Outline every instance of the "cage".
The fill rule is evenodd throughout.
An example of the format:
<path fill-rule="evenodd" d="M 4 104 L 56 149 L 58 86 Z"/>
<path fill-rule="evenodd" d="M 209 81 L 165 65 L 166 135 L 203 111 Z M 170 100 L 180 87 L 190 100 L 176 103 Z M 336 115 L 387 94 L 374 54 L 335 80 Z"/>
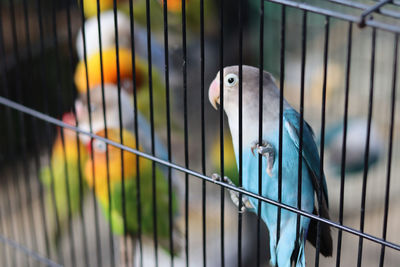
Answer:
<path fill-rule="evenodd" d="M 305 242 L 305 261 L 308 266 L 399 266 L 400 234 L 397 228 L 400 212 L 397 202 L 400 190 L 398 162 L 400 158 L 398 95 L 398 54 L 400 3 L 395 0 L 236 0 L 79 0 L 0 0 L 0 70 L 1 76 L 0 111 L 0 180 L 0 260 L 2 266 L 270 266 L 270 247 L 284 235 L 285 213 L 295 217 L 294 238 L 301 243 L 299 222 L 307 218 L 316 225 L 316 245 Z M 275 149 L 253 156 L 255 164 L 250 166 L 241 144 L 252 128 L 255 143 L 263 144 L 263 109 L 265 105 L 263 70 L 270 72 L 279 90 L 275 112 L 277 116 Z M 238 111 L 238 133 L 232 132 L 231 116 L 223 110 L 230 103 L 224 97 L 226 86 L 223 75 L 215 76 L 229 65 L 237 65 Z M 288 103 L 299 113 L 296 163 L 288 162 L 285 152 L 287 141 L 284 103 Z M 298 194 L 311 178 L 304 170 L 317 173 L 312 187 L 316 193 L 306 195 L 321 215 L 323 198 L 322 180 L 326 179 L 329 201 L 329 216 L 320 216 L 301 206 L 303 194 Z M 250 107 L 243 99 L 248 86 L 246 65 L 255 66 L 253 89 L 257 96 Z M 322 230 L 330 226 L 333 252 L 331 257 L 323 257 Z M 208 101 L 208 91 L 213 81 L 220 84 L 218 112 Z M 251 126 L 244 117 L 252 106 L 259 108 Z M 288 170 L 293 171 L 292 198 L 286 192 Z M 278 223 L 277 229 L 265 226 L 265 212 Z M 274 181 L 276 191 L 260 185 L 265 181 Z M 312 127 L 316 141 L 303 139 Z M 306 157 L 318 158 L 311 169 Z M 287 259 L 289 266 L 298 260 Z M 287 203 L 287 196 L 297 204 Z M 258 189 L 248 188 L 252 182 Z"/>

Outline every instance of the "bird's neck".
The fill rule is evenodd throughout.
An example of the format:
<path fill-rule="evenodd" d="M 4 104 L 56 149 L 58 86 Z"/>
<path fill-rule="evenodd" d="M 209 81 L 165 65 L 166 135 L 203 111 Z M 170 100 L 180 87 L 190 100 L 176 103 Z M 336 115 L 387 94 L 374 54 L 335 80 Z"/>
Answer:
<path fill-rule="evenodd" d="M 242 147 L 243 148 L 248 148 L 252 146 L 254 142 L 258 140 L 259 127 L 258 116 L 254 117 L 247 114 L 247 112 L 242 112 L 242 126 L 240 129 L 238 114 L 234 114 L 237 116 L 228 116 L 229 127 L 231 132 L 234 149 L 237 156 L 239 149 L 239 138 L 241 138 Z M 242 133 L 241 137 L 240 137 L 239 133 Z"/>
<path fill-rule="evenodd" d="M 239 144 L 239 133 L 242 133 L 241 137 L 242 147 L 244 149 L 252 147 L 254 143 L 258 143 L 259 139 L 259 126 L 260 124 L 259 119 L 258 108 L 253 110 L 257 110 L 257 112 L 249 112 L 248 113 L 249 109 L 243 109 L 242 116 L 242 126 L 240 130 L 239 123 L 239 118 L 238 114 L 229 114 L 228 117 L 229 125 L 235 150 L 235 154 L 238 154 Z M 269 142 L 273 142 L 273 140 L 268 140 L 275 136 L 275 132 L 279 129 L 279 111 L 271 110 L 265 104 L 263 109 L 262 128 L 262 139 Z M 289 105 L 284 102 L 284 109 Z"/>

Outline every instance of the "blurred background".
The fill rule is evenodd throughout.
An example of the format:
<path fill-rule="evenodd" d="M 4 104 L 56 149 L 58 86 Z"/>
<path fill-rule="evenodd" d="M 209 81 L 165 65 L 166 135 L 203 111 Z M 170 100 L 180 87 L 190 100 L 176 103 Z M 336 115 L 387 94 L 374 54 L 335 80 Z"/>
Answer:
<path fill-rule="evenodd" d="M 329 190 L 331 220 L 338 223 L 342 212 L 344 225 L 356 229 L 360 229 L 363 177 L 367 169 L 364 229 L 365 233 L 382 238 L 385 208 L 388 212 L 386 240 L 399 244 L 400 196 L 400 134 L 399 96 L 394 97 L 393 139 L 390 140 L 393 92 L 393 79 L 399 76 L 394 70 L 396 36 L 393 32 L 352 25 L 350 66 L 347 72 L 350 22 L 330 16 L 327 58 L 326 85 L 324 167 Z M 242 3 L 243 43 L 243 64 L 260 66 L 260 1 L 224 1 L 221 8 L 221 0 L 204 0 L 204 44 L 201 40 L 200 0 L 186 0 L 186 11 L 185 43 L 183 37 L 181 11 L 168 10 L 168 43 L 172 162 L 208 176 L 220 172 L 220 111 L 214 110 L 208 101 L 208 86 L 219 71 L 222 39 L 223 55 L 223 66 L 239 64 L 239 3 Z M 53 261 L 66 266 L 110 266 L 110 237 L 108 224 L 100 211 L 96 214 L 97 205 L 89 191 L 82 195 L 82 212 L 66 220 L 68 225 L 57 237 L 57 243 L 52 242 L 51 235 L 56 231 L 55 210 L 47 199 L 47 190 L 40 178 L 41 170 L 50 164 L 53 144 L 59 130 L 52 124 L 0 105 L 0 231 L 1 235 Z M 74 81 L 75 68 L 81 60 L 76 51 L 76 38 L 85 20 L 79 3 L 73 0 L 0 0 L 0 56 L 1 96 L 58 119 L 66 112 L 72 111 L 79 92 Z M 272 73 L 289 103 L 299 111 L 302 73 L 302 55 L 305 55 L 304 88 L 304 116 L 315 132 L 316 140 L 321 140 L 322 95 L 324 86 L 324 53 L 326 16 L 307 12 L 306 24 L 303 28 L 304 11 L 298 8 L 264 1 L 263 68 Z M 238 211 L 221 187 L 188 175 L 188 259 L 184 252 L 174 257 L 174 266 L 184 266 L 187 260 L 191 266 L 221 266 L 221 246 L 223 242 L 225 266 L 237 266 L 238 242 Z M 257 266 L 257 237 L 260 237 L 260 266 L 268 266 L 269 259 L 267 229 L 262 223 L 258 231 L 256 214 L 244 213 L 242 231 L 242 266 Z M 153 77 L 165 85 L 164 23 L 163 6 L 158 0 L 147 0 L 150 7 Z M 374 5 L 376 1 L 342 1 L 354 6 L 339 5 L 333 1 L 284 1 L 315 6 L 357 18 L 366 7 Z M 41 266 L 45 264 L 4 243 L 0 243 L 0 259 L 2 266 Z M 146 0 L 135 0 L 134 5 L 135 31 L 144 33 L 144 40 L 135 44 L 147 65 L 147 34 Z M 357 264 L 359 237 L 343 231 L 340 260 L 341 266 L 353 266 Z M 238 178 L 225 116 L 224 123 L 224 173 L 234 180 Z M 372 18 L 400 30 L 400 7 L 395 2 L 386 6 Z M 364 239 L 362 266 L 378 266 L 381 255 L 381 245 Z M 155 105 L 155 130 L 164 143 L 168 142 L 167 116 L 163 106 Z M 348 80 L 348 117 L 345 177 L 341 178 L 343 124 L 346 94 L 346 80 Z M 370 97 L 371 80 L 373 87 L 369 165 L 364 167 L 364 158 Z M 144 238 L 143 243 L 143 266 L 155 266 L 153 240 Z M 320 266 L 331 266 L 337 262 L 338 229 L 332 229 L 334 252 L 331 258 L 320 258 Z M 398 266 L 400 255 L 398 251 L 386 248 L 383 266 Z M 170 256 L 159 248 L 159 266 L 170 266 Z M 315 249 L 308 244 L 306 250 L 308 264 L 314 265 Z M 172 179 L 185 188 L 185 173 L 175 172 Z M 153 96 L 155 103 L 160 99 L 165 102 L 164 91 L 157 91 Z M 184 230 L 185 211 L 182 197 L 180 224 Z M 204 50 L 204 83 L 202 83 L 201 60 L 202 46 Z M 391 175 L 390 190 L 386 192 L 387 176 Z M 304 30 L 306 30 L 305 50 L 301 49 Z M 120 264 L 119 253 L 115 253 L 115 263 Z M 223 35 L 221 36 L 221 13 L 223 17 Z M 115 251 L 119 249 L 119 243 L 115 241 Z M 130 16 L 126 8 L 120 10 Z M 391 144 L 393 154 L 388 155 Z M 202 131 L 205 139 L 203 150 Z M 204 125 L 201 117 L 204 109 Z M 206 231 L 203 236 L 203 221 Z M 224 231 L 222 242 L 221 227 Z M 373 50 L 374 33 L 376 38 Z"/>

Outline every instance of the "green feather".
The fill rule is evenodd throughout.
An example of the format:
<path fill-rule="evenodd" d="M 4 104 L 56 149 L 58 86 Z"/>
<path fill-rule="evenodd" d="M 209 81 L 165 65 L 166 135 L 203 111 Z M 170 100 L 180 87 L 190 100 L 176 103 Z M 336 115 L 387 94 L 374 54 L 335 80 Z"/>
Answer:
<path fill-rule="evenodd" d="M 74 160 L 64 160 L 64 157 L 59 157 L 53 156 L 51 163 L 51 170 L 49 166 L 41 168 L 39 176 L 42 183 L 45 189 L 45 196 L 47 209 L 53 221 L 51 239 L 54 244 L 58 246 L 63 233 L 68 225 L 69 218 L 69 214 L 73 217 L 81 211 L 81 191 L 85 192 L 87 188 L 83 177 L 80 178 L 78 163 Z"/>
<path fill-rule="evenodd" d="M 161 245 L 169 242 L 162 242 L 169 239 L 169 208 L 168 184 L 166 178 L 159 168 L 156 168 L 156 198 L 157 230 L 158 237 Z M 141 230 L 143 235 L 152 236 L 154 232 L 153 215 L 153 199 L 152 190 L 153 186 L 152 179 L 152 171 L 151 164 L 145 164 L 150 167 L 140 171 L 140 196 L 141 218 Z M 111 221 L 113 234 L 124 235 L 123 205 L 122 202 L 122 182 L 112 183 L 111 200 L 111 217 L 110 215 L 109 202 L 104 203 L 100 203 L 103 211 L 107 220 Z M 125 201 L 126 223 L 126 233 L 133 236 L 138 235 L 138 225 L 137 194 L 136 179 L 125 177 Z M 173 194 L 171 199 L 172 203 L 172 214 L 176 214 L 178 210 L 178 203 L 175 195 Z M 170 250 L 166 245 L 163 249 Z"/>

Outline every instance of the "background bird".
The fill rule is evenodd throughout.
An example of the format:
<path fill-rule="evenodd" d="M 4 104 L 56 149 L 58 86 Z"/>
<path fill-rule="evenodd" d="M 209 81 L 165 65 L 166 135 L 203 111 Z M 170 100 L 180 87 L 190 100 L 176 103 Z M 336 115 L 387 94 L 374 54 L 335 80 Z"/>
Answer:
<path fill-rule="evenodd" d="M 115 47 L 106 50 L 103 50 L 101 63 L 100 57 L 100 53 L 96 53 L 87 59 L 87 72 L 84 60 L 80 61 L 76 68 L 74 77 L 76 87 L 80 93 L 86 93 L 88 83 L 90 89 L 101 87 L 102 80 L 104 84 L 111 84 L 117 87 L 118 79 L 120 80 L 120 85 L 131 96 L 128 98 L 133 99 L 134 94 L 133 90 L 136 89 L 137 102 L 138 108 L 149 121 L 150 119 L 150 82 L 147 62 L 139 57 L 135 57 L 135 83 L 133 83 L 133 74 L 132 55 L 130 49 L 122 48 L 118 49 L 119 57 L 119 78 L 118 75 L 116 59 L 117 60 Z M 156 128 L 161 125 L 165 128 L 166 96 L 165 87 L 161 77 L 155 67 L 152 68 L 151 89 L 153 93 L 152 104 L 158 108 L 154 110 L 154 124 Z M 110 86 L 105 87 L 109 88 Z"/>
<path fill-rule="evenodd" d="M 84 178 L 83 168 L 87 158 L 86 149 L 77 138 L 77 134 L 74 131 L 63 128 L 58 130 L 56 138 L 53 145 L 51 157 L 51 166 L 43 167 L 40 172 L 40 179 L 46 190 L 45 191 L 49 212 L 56 217 L 53 227 L 55 228 L 52 234 L 53 240 L 57 246 L 63 233 L 68 225 L 69 219 L 78 214 L 82 208 L 83 196 L 87 188 Z M 63 117 L 63 122 L 70 124 L 75 126 L 75 119 L 72 113 L 66 113 Z M 63 136 L 61 134 L 62 130 Z"/>
<path fill-rule="evenodd" d="M 345 169 L 346 173 L 351 174 L 356 174 L 364 171 L 364 167 L 366 142 L 367 136 L 367 120 L 365 119 L 353 117 L 354 118 L 349 118 L 347 126 L 346 154 Z M 329 163 L 333 168 L 336 174 L 340 175 L 342 162 L 343 140 L 343 121 L 340 121 L 327 127 L 326 132 L 325 143 L 328 154 Z M 382 155 L 382 151 L 384 146 L 383 140 L 376 126 L 372 123 L 371 125 L 369 150 L 368 169 L 378 162 Z"/>
<path fill-rule="evenodd" d="M 100 12 L 101 12 L 112 9 L 114 4 L 114 0 L 98 0 L 100 1 L 94 0 L 81 0 L 83 1 L 84 13 L 86 18 L 89 18 L 97 15 L 97 3 L 99 4 Z M 126 0 L 115 0 L 117 5 L 122 3 L 127 2 Z"/>
<path fill-rule="evenodd" d="M 152 154 L 152 142 L 151 138 L 152 134 L 151 126 L 145 116 L 144 117 L 138 109 L 136 115 L 131 96 L 124 90 L 120 90 L 121 98 L 120 106 L 118 100 L 118 88 L 114 85 L 106 84 L 104 89 L 105 97 L 105 117 L 108 130 L 112 128 L 117 129 L 122 128 L 137 135 L 139 141 L 139 145 L 147 154 Z M 86 131 L 90 131 L 90 125 L 93 132 L 98 132 L 105 129 L 102 90 L 100 86 L 90 91 L 90 103 L 88 103 L 87 94 L 81 94 L 80 98 L 76 100 L 75 106 L 80 129 Z M 164 160 L 168 160 L 168 152 L 164 144 L 155 131 L 154 136 L 154 155 Z M 173 178 L 172 182 L 174 189 L 180 200 L 182 196 L 183 189 L 179 180 Z M 161 165 L 159 167 L 163 172 L 166 178 L 168 174 L 168 167 Z M 81 135 L 81 141 L 86 144 L 91 140 L 87 136 Z M 178 171 L 171 169 L 171 177 L 179 176 Z M 121 110 L 122 125 L 120 125 L 119 115 Z M 136 133 L 135 120 L 137 116 L 137 131 Z M 91 126 L 90 124 L 89 115 L 91 118 Z"/>
<path fill-rule="evenodd" d="M 278 155 L 282 152 L 282 203 L 298 208 L 298 177 L 300 116 L 285 100 L 283 104 L 283 151 L 278 151 L 279 141 L 279 92 L 270 73 L 263 72 L 263 139 L 263 144 L 258 144 L 259 98 L 259 69 L 248 66 L 243 66 L 243 76 L 242 80 L 243 88 L 243 107 L 242 111 L 243 129 L 243 187 L 253 193 L 258 193 L 258 155 L 253 153 L 256 151 L 263 155 L 262 166 L 262 196 L 278 201 Z M 261 217 L 268 227 L 270 234 L 270 240 L 271 266 L 291 266 L 292 262 L 297 266 L 305 266 L 305 254 L 304 250 L 306 238 L 315 246 L 316 238 L 316 222 L 304 217 L 300 217 L 300 224 L 297 228 L 297 215 L 282 208 L 280 222 L 280 235 L 277 241 L 277 207 L 263 202 Z M 322 218 L 329 218 L 328 207 L 328 195 L 325 177 L 320 175 L 320 162 L 317 147 L 313 138 L 313 133 L 309 125 L 304 122 L 303 127 L 301 198 L 301 209 L 310 213 L 319 211 Z M 224 67 L 223 79 L 224 101 L 224 109 L 227 115 L 230 129 L 233 139 L 236 161 L 239 162 L 238 123 L 239 109 L 239 66 Z M 322 223 L 320 253 L 329 257 L 332 253 L 332 241 L 329 227 Z M 209 96 L 211 104 L 215 107 L 220 101 L 220 73 L 210 85 Z M 314 205 L 314 192 L 321 192 L 321 200 L 316 209 Z M 258 206 L 257 199 L 250 198 L 251 210 L 256 213 Z"/>
<path fill-rule="evenodd" d="M 182 11 L 182 0 L 158 0 L 159 4 L 160 2 L 161 6 L 163 6 L 165 1 L 167 1 L 167 5 L 168 11 L 172 12 L 176 12 L 178 13 Z M 186 0 L 185 1 L 186 4 L 190 1 Z"/>
<path fill-rule="evenodd" d="M 104 84 L 104 95 L 105 103 L 104 101 L 105 111 L 103 108 L 103 88 L 100 86 L 96 87 L 89 92 L 90 102 L 85 93 L 81 94 L 79 98 L 75 102 L 75 106 L 79 127 L 83 130 L 89 132 L 91 128 L 93 132 L 97 132 L 105 128 L 106 124 L 108 128 L 120 128 L 119 111 L 121 109 L 121 127 L 133 130 L 135 113 L 133 107 L 129 94 L 124 90 L 120 90 L 120 98 L 121 102 L 119 106 L 119 95 L 117 86 L 110 84 Z M 86 144 L 90 141 L 89 137 L 82 135 L 81 137 L 82 141 Z"/>
<path fill-rule="evenodd" d="M 89 88 L 90 89 L 102 84 L 102 78 L 104 83 L 118 84 L 118 78 L 121 82 L 133 80 L 133 74 L 132 55 L 130 50 L 125 48 L 118 48 L 119 70 L 117 69 L 117 52 L 115 46 L 102 51 L 101 59 L 99 52 L 92 54 L 87 60 L 87 70 L 84 60 L 81 60 L 77 65 L 74 76 L 75 84 L 79 92 L 86 92 L 88 84 Z M 145 80 L 146 75 L 145 64 L 143 63 L 138 63 L 137 59 L 135 62 L 135 74 L 137 87 L 140 87 Z M 119 71 L 119 78 L 118 76 L 118 72 Z"/>
<path fill-rule="evenodd" d="M 97 15 L 86 20 L 84 26 L 86 50 L 86 57 L 88 58 L 95 53 L 99 52 L 100 47 L 99 26 L 100 26 L 101 32 L 101 44 L 102 50 L 107 50 L 110 48 L 115 47 L 116 43 L 116 36 L 118 33 L 118 43 L 119 47 L 131 49 L 131 39 L 130 18 L 118 10 L 116 13 L 117 23 L 117 34 L 115 27 L 115 19 L 113 9 L 100 13 L 100 25 L 98 23 Z M 76 43 L 76 48 L 78 56 L 80 60 L 84 59 L 84 44 L 83 31 L 81 28 L 77 34 Z"/>
<path fill-rule="evenodd" d="M 99 31 L 99 24 L 97 16 L 86 19 L 84 26 L 85 38 L 83 38 L 83 30 L 81 29 L 78 31 L 75 44 L 78 56 L 80 60 L 84 60 L 84 41 L 85 39 L 86 57 L 89 58 L 94 54 L 100 52 L 100 39 L 99 35 L 101 35 L 101 42 L 102 52 L 116 46 L 116 36 L 118 33 L 118 47 L 128 49 L 134 48 L 137 56 L 143 59 L 148 59 L 147 40 L 147 30 L 135 22 L 132 30 L 131 27 L 131 21 L 128 15 L 121 11 L 108 10 L 100 13 L 100 27 L 101 31 Z M 164 49 L 155 37 L 151 33 L 151 44 L 152 64 L 160 71 L 164 71 Z M 131 38 L 131 30 L 134 31 L 133 41 Z M 115 15 L 117 20 L 117 32 L 115 26 Z M 132 41 L 134 46 L 132 48 Z"/>
<path fill-rule="evenodd" d="M 139 165 L 137 165 L 137 156 L 131 152 L 123 151 L 121 156 L 121 149 L 107 144 L 100 140 L 95 139 L 89 147 L 93 147 L 93 162 L 90 158 L 85 166 L 86 180 L 90 188 L 94 190 L 98 201 L 106 218 L 109 222 L 113 233 L 120 236 L 127 236 L 133 239 L 137 236 L 139 228 L 138 211 L 138 205 L 140 205 L 141 214 L 140 215 L 141 233 L 145 236 L 152 238 L 156 228 L 159 243 L 164 249 L 171 253 L 178 253 L 179 249 L 179 241 L 180 232 L 175 227 L 173 231 L 174 245 L 172 249 L 169 247 L 170 227 L 168 221 L 169 215 L 169 201 L 172 201 L 172 212 L 171 216 L 175 216 L 178 212 L 178 205 L 175 193 L 170 195 L 173 197 L 169 199 L 168 183 L 160 168 L 156 167 L 155 172 L 156 203 L 155 204 L 156 210 L 153 209 L 153 204 L 152 200 L 153 194 L 153 173 L 152 162 L 141 157 L 138 160 Z M 118 129 L 109 128 L 108 130 L 102 130 L 96 134 L 102 137 L 106 137 L 110 140 L 120 143 L 131 148 L 136 148 L 135 138 L 134 134 L 127 130 L 122 130 L 122 134 Z M 140 202 L 138 202 L 138 198 L 137 179 L 140 179 Z M 153 222 L 153 217 L 155 213 L 158 218 L 155 226 Z M 94 173 L 91 167 L 94 166 Z"/>
<path fill-rule="evenodd" d="M 146 152 L 151 152 L 151 127 L 147 119 L 140 113 L 140 108 L 135 115 L 135 111 L 131 95 L 123 89 L 118 90 L 117 86 L 110 84 L 106 84 L 104 87 L 105 111 L 103 108 L 103 91 L 101 86 L 97 87 L 90 91 L 90 104 L 86 94 L 81 94 L 79 98 L 76 100 L 75 104 L 79 126 L 83 131 L 90 131 L 90 125 L 94 133 L 105 128 L 105 119 L 106 121 L 107 128 L 117 128 L 121 127 L 130 131 L 135 131 L 135 118 L 137 117 L 138 134 L 140 146 L 144 148 Z M 155 133 L 155 154 L 163 159 L 167 159 L 168 155 L 161 140 L 160 140 Z M 81 138 L 86 144 L 89 140 L 87 137 L 82 135 Z M 120 120 L 120 109 L 121 111 L 121 123 Z M 121 102 L 119 104 L 119 98 Z"/>

